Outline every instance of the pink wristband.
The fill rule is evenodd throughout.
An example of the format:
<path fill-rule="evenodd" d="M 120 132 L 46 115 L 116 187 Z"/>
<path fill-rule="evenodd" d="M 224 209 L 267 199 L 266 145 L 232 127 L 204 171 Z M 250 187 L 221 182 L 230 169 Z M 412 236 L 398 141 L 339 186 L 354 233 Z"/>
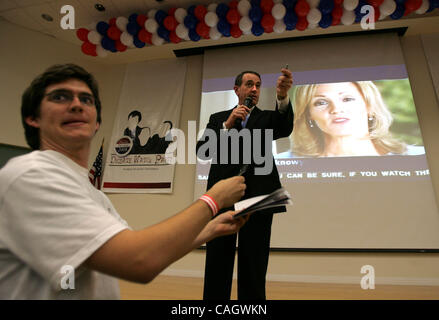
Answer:
<path fill-rule="evenodd" d="M 219 209 L 219 207 L 215 200 L 210 196 L 206 194 L 205 194 L 199 198 L 201 200 L 205 202 L 210 208 L 212 212 L 213 216 L 214 216 L 218 213 Z"/>

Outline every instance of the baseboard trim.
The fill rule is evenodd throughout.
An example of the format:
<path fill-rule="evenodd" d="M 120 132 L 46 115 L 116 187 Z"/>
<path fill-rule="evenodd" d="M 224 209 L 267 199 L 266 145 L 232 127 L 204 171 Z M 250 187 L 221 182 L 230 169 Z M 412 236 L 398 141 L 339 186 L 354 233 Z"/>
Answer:
<path fill-rule="evenodd" d="M 363 275 L 359 275 L 358 277 L 350 276 L 323 276 L 301 275 L 271 274 L 267 274 L 267 281 L 286 282 L 311 283 L 345 284 L 358 284 L 360 287 L 360 282 Z M 423 286 L 439 286 L 439 278 L 415 278 L 393 277 L 375 277 L 375 285 L 400 285 Z M 204 276 L 204 271 L 179 269 L 166 269 L 161 273 L 162 275 L 186 277 L 203 278 Z M 236 279 L 236 273 L 234 273 L 233 278 Z"/>

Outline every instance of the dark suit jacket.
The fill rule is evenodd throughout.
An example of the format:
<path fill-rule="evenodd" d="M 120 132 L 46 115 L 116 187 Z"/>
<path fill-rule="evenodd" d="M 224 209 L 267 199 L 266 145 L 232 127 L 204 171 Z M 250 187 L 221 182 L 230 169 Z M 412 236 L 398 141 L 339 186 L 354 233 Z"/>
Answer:
<path fill-rule="evenodd" d="M 276 110 L 260 110 L 255 106 L 251 113 L 247 122 L 246 127 L 250 131 L 252 139 L 252 145 L 255 143 L 253 133 L 255 129 L 273 129 L 273 140 L 280 138 L 289 136 L 293 129 L 294 115 L 292 109 L 291 102 L 289 102 L 288 111 L 284 113 L 279 112 L 276 105 Z M 273 170 L 267 175 L 255 175 L 253 170 L 257 167 L 264 167 L 266 164 L 256 164 L 253 157 L 253 148 L 251 163 L 249 167 L 249 171 L 245 175 L 247 189 L 243 199 L 249 198 L 260 195 L 268 194 L 281 187 L 278 173 L 273 156 L 271 156 L 272 166 Z M 205 155 L 198 154 L 199 148 L 205 143 L 210 141 L 203 136 L 197 144 L 197 156 L 202 159 L 212 158 L 212 162 L 209 173 L 207 189 L 211 188 L 219 180 L 228 178 L 237 175 L 242 167 L 242 163 L 243 157 L 242 152 L 243 146 L 240 144 L 240 164 L 231 164 L 231 157 L 230 144 L 228 153 L 229 157 L 227 164 L 220 164 L 220 138 L 217 139 L 217 154 Z M 227 120 L 233 109 L 216 113 L 211 115 L 206 128 L 214 130 L 219 138 L 220 132 L 223 128 L 223 123 Z M 286 211 L 285 207 L 267 209 L 267 212 L 282 212 Z M 255 142 L 264 147 L 265 136 L 266 135 L 262 134 L 260 141 Z M 270 143 L 265 151 L 271 152 L 272 145 Z M 221 211 L 231 210 L 229 207 Z"/>

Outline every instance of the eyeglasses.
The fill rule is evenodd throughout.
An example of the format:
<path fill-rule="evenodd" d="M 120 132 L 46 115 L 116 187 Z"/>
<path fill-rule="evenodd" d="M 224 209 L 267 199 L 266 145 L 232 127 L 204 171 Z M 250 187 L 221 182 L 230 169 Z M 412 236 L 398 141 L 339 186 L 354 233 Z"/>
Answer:
<path fill-rule="evenodd" d="M 90 94 L 83 92 L 76 94 L 69 90 L 62 89 L 58 89 L 48 93 L 44 95 L 47 96 L 49 101 L 59 104 L 65 104 L 73 102 L 75 96 L 77 96 L 81 104 L 83 105 L 92 107 L 95 106 L 95 98 Z"/>

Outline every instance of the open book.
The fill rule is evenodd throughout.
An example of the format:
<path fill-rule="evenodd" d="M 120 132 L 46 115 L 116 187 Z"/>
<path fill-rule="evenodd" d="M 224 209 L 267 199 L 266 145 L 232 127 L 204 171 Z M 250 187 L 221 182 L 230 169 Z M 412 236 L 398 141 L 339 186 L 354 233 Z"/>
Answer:
<path fill-rule="evenodd" d="M 290 194 L 283 188 L 281 188 L 267 195 L 258 196 L 251 198 L 235 203 L 234 207 L 235 211 L 240 211 L 234 215 L 234 219 L 235 218 L 241 217 L 259 210 L 286 205 L 291 205 L 292 203 Z"/>

